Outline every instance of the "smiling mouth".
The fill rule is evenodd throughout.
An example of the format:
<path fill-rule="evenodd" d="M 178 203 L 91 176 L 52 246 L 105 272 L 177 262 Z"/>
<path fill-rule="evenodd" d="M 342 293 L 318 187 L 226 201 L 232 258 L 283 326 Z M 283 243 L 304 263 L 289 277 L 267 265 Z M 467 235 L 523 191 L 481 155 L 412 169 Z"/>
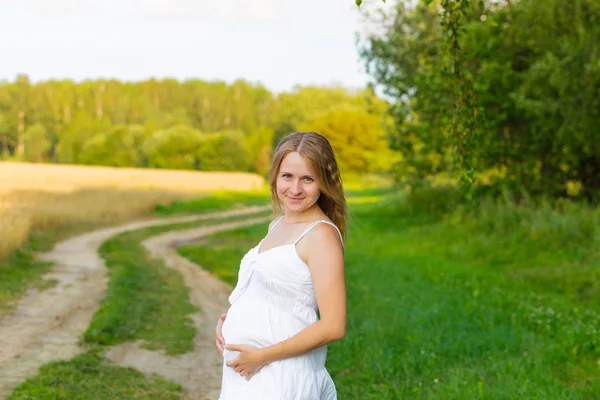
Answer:
<path fill-rule="evenodd" d="M 304 198 L 300 198 L 290 197 L 289 196 L 287 197 L 293 200 L 301 200 Z"/>

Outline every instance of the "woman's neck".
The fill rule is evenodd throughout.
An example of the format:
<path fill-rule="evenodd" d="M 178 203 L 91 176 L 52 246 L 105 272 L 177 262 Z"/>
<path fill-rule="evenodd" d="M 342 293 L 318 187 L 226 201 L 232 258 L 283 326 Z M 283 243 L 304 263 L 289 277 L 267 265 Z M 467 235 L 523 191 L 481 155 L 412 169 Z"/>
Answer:
<path fill-rule="evenodd" d="M 299 213 L 295 213 L 290 211 L 286 209 L 284 216 L 284 223 L 289 225 L 290 224 L 296 224 L 310 222 L 320 218 L 324 216 L 324 214 L 320 208 L 316 203 L 315 206 L 312 207 Z"/>

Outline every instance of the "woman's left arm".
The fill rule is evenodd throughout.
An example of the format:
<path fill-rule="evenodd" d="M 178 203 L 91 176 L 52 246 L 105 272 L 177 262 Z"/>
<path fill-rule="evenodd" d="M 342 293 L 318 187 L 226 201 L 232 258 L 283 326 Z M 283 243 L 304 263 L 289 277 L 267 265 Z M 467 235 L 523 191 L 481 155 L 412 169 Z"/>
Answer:
<path fill-rule="evenodd" d="M 346 333 L 346 296 L 344 264 L 344 254 L 339 235 L 336 229 L 327 224 L 320 224 L 311 230 L 311 234 L 305 236 L 306 248 L 310 250 L 305 258 L 311 273 L 320 315 L 319 320 L 288 339 L 270 346 L 254 350 L 259 353 L 254 355 L 265 365 L 271 362 L 300 355 L 318 348 L 329 343 L 342 339 Z M 236 367 L 236 359 L 226 365 Z M 242 350 L 236 346 L 232 346 L 231 350 Z"/>

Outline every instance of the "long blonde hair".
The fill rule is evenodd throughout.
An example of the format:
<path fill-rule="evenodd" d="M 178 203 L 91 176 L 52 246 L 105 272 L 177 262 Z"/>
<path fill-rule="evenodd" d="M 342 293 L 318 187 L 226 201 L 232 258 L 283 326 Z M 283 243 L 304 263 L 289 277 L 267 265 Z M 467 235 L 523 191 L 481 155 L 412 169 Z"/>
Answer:
<path fill-rule="evenodd" d="M 315 132 L 295 132 L 281 139 L 275 150 L 269 173 L 269 181 L 271 192 L 272 205 L 275 213 L 282 213 L 283 206 L 277 195 L 276 183 L 279 172 L 280 166 L 285 156 L 292 152 L 298 152 L 304 160 L 308 160 L 312 164 L 321 192 L 320 196 L 317 202 L 320 208 L 339 229 L 345 242 L 346 236 L 347 204 L 344 194 L 342 180 L 334 152 L 328 140 L 323 136 Z"/>

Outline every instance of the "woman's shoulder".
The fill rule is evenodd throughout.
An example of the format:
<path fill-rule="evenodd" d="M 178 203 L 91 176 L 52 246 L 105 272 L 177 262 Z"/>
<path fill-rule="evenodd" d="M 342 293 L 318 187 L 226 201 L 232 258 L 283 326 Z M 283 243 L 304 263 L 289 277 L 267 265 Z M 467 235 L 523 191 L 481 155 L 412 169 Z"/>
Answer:
<path fill-rule="evenodd" d="M 322 219 L 315 223 L 307 234 L 303 245 L 298 250 L 301 259 L 311 268 L 324 262 L 337 262 L 338 259 L 343 261 L 344 255 L 344 245 L 342 236 L 337 226 L 327 219 Z"/>
<path fill-rule="evenodd" d="M 339 243 L 343 246 L 343 241 L 341 233 L 339 229 L 336 224 L 332 222 L 329 218 L 322 218 L 315 222 L 314 227 L 310 230 L 312 231 L 311 238 L 311 242 L 325 244 L 330 245 L 335 243 Z"/>

